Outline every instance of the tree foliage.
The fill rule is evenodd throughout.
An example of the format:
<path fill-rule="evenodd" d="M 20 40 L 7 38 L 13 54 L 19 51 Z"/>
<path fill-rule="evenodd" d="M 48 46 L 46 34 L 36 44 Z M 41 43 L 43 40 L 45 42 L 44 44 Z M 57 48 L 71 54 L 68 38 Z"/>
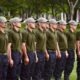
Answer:
<path fill-rule="evenodd" d="M 69 2 L 73 4 L 75 4 L 76 0 L 1 0 L 0 3 L 0 15 L 11 16 L 17 16 L 15 15 L 26 17 L 34 15 L 38 15 L 37 16 L 44 13 L 48 14 L 52 14 L 54 16 L 52 17 L 60 15 L 61 12 L 63 12 L 69 15 L 71 11 L 71 4 L 69 4 Z M 74 10 L 74 15 L 76 11 L 78 11 L 76 10 L 80 8 L 80 0 L 77 1 L 79 2 L 77 2 L 75 7 Z"/>

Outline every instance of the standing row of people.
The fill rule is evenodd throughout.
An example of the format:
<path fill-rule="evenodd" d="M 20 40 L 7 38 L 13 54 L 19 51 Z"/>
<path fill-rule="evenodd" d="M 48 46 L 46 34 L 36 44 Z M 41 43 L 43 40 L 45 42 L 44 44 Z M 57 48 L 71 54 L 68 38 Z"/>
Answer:
<path fill-rule="evenodd" d="M 42 17 L 38 19 L 37 18 L 37 23 L 33 18 L 29 18 L 23 21 L 25 22 L 22 22 L 26 24 L 26 26 L 24 30 L 20 30 L 21 26 L 21 19 L 17 17 L 15 17 L 9 20 L 9 21 L 11 25 L 11 29 L 10 29 L 6 31 L 5 29 L 7 20 L 5 17 L 1 16 L 0 17 L 0 80 L 38 80 L 51 80 L 52 75 L 53 75 L 55 80 L 61 80 L 62 73 L 64 70 L 64 80 L 70 80 L 69 78 L 74 66 L 75 57 L 75 53 L 77 50 L 77 80 L 80 80 L 80 42 L 80 31 L 76 31 L 77 26 L 77 22 L 73 20 L 70 20 L 69 23 L 69 28 L 70 29 L 66 30 L 67 24 L 64 20 L 57 21 L 54 19 L 52 19 L 48 20 Z"/>

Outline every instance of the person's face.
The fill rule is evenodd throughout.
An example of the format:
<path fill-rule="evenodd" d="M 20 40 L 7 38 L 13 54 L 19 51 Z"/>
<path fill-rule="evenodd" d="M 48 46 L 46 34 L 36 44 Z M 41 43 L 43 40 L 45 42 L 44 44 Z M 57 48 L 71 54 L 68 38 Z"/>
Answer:
<path fill-rule="evenodd" d="M 2 22 L 0 22 L 0 27 L 5 28 L 6 27 L 6 23 Z"/>
<path fill-rule="evenodd" d="M 70 24 L 70 28 L 74 30 L 76 30 L 76 27 L 78 26 Z"/>
<path fill-rule="evenodd" d="M 57 29 L 57 24 L 56 23 L 54 24 L 50 24 L 50 27 L 51 25 L 53 29 Z"/>
<path fill-rule="evenodd" d="M 28 23 L 29 26 L 33 29 L 35 29 L 35 23 Z"/>
<path fill-rule="evenodd" d="M 46 24 L 47 23 L 43 22 L 39 24 L 41 25 L 40 26 L 44 29 L 46 29 Z"/>
<path fill-rule="evenodd" d="M 15 22 L 17 23 L 13 23 L 13 25 L 19 28 L 21 28 L 21 23 L 19 22 Z"/>
<path fill-rule="evenodd" d="M 60 24 L 60 29 L 61 27 L 64 31 L 66 29 L 66 25 L 64 24 Z"/>

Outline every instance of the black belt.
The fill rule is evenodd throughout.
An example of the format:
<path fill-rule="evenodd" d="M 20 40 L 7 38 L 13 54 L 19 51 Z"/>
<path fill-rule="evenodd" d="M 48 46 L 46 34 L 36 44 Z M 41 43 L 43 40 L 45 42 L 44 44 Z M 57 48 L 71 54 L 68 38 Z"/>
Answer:
<path fill-rule="evenodd" d="M 48 52 L 57 52 L 54 50 L 49 50 L 48 48 Z"/>
<path fill-rule="evenodd" d="M 27 51 L 27 53 L 35 53 L 35 51 Z"/>
<path fill-rule="evenodd" d="M 67 50 L 63 49 L 60 49 L 61 52 L 65 52 Z"/>
<path fill-rule="evenodd" d="M 0 55 L 4 55 L 7 56 L 7 53 L 0 53 Z"/>
<path fill-rule="evenodd" d="M 36 52 L 45 53 L 45 51 L 36 50 Z"/>
<path fill-rule="evenodd" d="M 74 51 L 76 49 L 68 49 L 69 52 L 69 50 Z"/>

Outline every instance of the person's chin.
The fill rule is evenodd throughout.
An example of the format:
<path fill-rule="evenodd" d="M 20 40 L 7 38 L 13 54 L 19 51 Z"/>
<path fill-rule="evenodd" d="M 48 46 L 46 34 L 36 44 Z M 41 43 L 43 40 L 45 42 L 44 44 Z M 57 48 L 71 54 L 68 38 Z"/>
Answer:
<path fill-rule="evenodd" d="M 17 27 L 20 28 L 22 27 Z"/>
<path fill-rule="evenodd" d="M 5 28 L 7 27 L 3 27 L 1 28 Z"/>

